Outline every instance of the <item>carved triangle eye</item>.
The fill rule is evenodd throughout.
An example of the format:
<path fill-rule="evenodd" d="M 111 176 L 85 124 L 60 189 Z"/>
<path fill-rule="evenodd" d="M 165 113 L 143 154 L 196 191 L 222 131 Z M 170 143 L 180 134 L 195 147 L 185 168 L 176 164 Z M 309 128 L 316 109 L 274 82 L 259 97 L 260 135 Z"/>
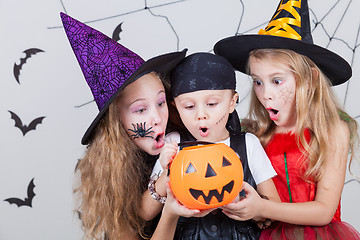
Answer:
<path fill-rule="evenodd" d="M 216 176 L 217 175 L 213 168 L 212 168 L 210 164 L 208 164 L 207 167 L 205 178 L 212 177 Z"/>
<path fill-rule="evenodd" d="M 231 166 L 232 165 L 224 156 L 223 158 L 222 167 Z"/>
<path fill-rule="evenodd" d="M 191 164 L 193 163 L 189 163 L 189 164 L 186 170 L 186 173 L 190 173 L 197 172 L 193 165 Z"/>

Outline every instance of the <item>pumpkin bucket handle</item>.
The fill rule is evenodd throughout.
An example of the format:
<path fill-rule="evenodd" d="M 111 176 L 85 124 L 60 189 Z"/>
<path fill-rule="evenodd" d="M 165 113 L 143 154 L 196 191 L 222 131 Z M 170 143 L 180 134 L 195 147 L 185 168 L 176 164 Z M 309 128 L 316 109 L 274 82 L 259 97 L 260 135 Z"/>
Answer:
<path fill-rule="evenodd" d="M 210 144 L 214 144 L 213 142 L 201 141 L 186 141 L 178 143 L 178 146 L 182 147 L 185 146 L 192 146 L 202 144 L 206 145 Z"/>

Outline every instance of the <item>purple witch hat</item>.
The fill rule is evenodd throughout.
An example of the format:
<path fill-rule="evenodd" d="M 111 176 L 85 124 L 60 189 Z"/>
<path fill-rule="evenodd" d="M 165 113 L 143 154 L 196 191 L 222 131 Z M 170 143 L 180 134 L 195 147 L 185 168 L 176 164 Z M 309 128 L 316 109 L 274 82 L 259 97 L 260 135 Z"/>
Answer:
<path fill-rule="evenodd" d="M 113 100 L 122 89 L 129 84 L 145 74 L 155 71 L 162 75 L 167 75 L 175 65 L 185 57 L 186 51 L 169 53 L 155 57 L 145 62 L 141 57 L 97 30 L 90 27 L 63 13 L 60 13 L 64 28 L 70 43 L 86 80 L 91 90 L 99 110 L 98 114 L 84 135 L 81 141 L 82 144 L 88 144 L 91 139 L 92 133 L 98 122 L 106 111 Z"/>
<path fill-rule="evenodd" d="M 278 7 L 264 31 L 261 29 L 257 35 L 253 34 L 228 37 L 217 42 L 214 47 L 214 52 L 218 55 L 223 56 L 230 61 L 234 68 L 246 74 L 246 65 L 250 52 L 255 49 L 273 48 L 276 49 L 289 49 L 306 56 L 313 60 L 324 73 L 329 78 L 333 85 L 338 85 L 347 81 L 352 75 L 352 70 L 349 64 L 342 57 L 327 49 L 314 44 L 311 34 L 308 5 L 306 0 L 280 0 Z"/>

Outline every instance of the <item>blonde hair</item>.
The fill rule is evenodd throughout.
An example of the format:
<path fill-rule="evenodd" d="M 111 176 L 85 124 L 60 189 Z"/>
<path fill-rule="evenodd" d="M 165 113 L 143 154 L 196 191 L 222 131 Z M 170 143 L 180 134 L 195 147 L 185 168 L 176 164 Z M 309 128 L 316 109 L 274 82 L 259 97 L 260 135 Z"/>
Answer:
<path fill-rule="evenodd" d="M 78 198 L 80 204 L 76 210 L 79 212 L 85 234 L 85 239 L 102 239 L 105 235 L 107 240 L 122 239 L 122 234 L 130 229 L 139 234 L 145 238 L 145 232 L 146 222 L 140 216 L 142 194 L 146 191 L 152 168 L 154 163 L 146 159 L 146 153 L 138 148 L 129 136 L 121 123 L 118 111 L 118 103 L 121 96 L 121 92 L 109 107 L 107 112 L 97 125 L 91 141 L 84 156 L 79 162 L 76 168 L 76 172 L 79 177 L 74 189 L 74 193 Z"/>
<path fill-rule="evenodd" d="M 340 120 L 345 120 L 349 128 L 351 135 L 350 148 L 351 154 L 350 163 L 354 155 L 354 146 L 358 139 L 357 128 L 357 122 L 347 114 L 345 112 L 336 101 L 331 88 L 331 84 L 329 80 L 311 59 L 307 57 L 290 50 L 282 49 L 257 49 L 250 52 L 249 59 L 254 58 L 266 61 L 277 62 L 282 65 L 286 65 L 293 73 L 296 80 L 296 92 L 295 96 L 297 117 L 295 135 L 298 136 L 298 146 L 303 146 L 302 151 L 307 153 L 308 160 L 306 163 L 308 167 L 303 177 L 316 181 L 321 177 L 322 171 L 330 146 L 330 140 L 337 141 L 336 137 L 340 130 Z M 266 146 L 272 138 L 276 126 L 270 118 L 267 111 L 258 100 L 253 90 L 252 92 L 249 114 L 249 121 L 243 123 L 246 129 L 258 136 L 263 145 Z M 308 128 L 311 134 L 311 139 L 309 143 L 305 140 L 304 130 Z"/>

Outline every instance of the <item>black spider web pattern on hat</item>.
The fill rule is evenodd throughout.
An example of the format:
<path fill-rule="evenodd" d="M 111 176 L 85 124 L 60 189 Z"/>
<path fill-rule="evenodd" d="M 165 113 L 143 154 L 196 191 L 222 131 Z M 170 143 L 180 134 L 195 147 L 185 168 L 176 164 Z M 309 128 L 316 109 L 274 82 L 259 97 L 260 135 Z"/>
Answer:
<path fill-rule="evenodd" d="M 99 110 L 103 109 L 110 99 L 125 82 L 144 62 L 142 58 L 122 45 L 116 42 L 102 33 L 70 17 L 65 14 L 61 14 L 65 31 L 87 82 L 93 94 L 94 98 Z"/>

